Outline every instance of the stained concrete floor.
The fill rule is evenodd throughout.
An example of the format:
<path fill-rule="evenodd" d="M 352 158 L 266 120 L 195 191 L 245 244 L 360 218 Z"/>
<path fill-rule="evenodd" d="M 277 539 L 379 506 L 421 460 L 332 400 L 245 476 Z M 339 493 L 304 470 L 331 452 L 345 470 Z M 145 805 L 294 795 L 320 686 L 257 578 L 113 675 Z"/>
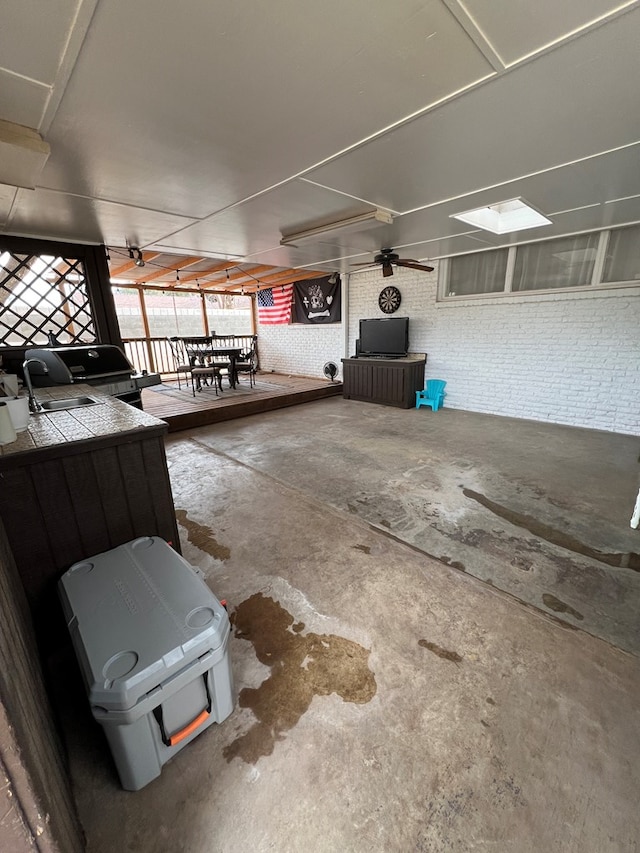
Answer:
<path fill-rule="evenodd" d="M 640 590 L 637 556 L 640 534 L 628 527 L 638 483 L 638 438 L 452 411 L 400 410 L 333 399 L 170 436 L 166 446 L 185 557 L 202 570 L 215 594 L 228 600 L 235 624 L 231 655 L 239 699 L 231 718 L 206 730 L 167 764 L 159 778 L 137 793 L 121 792 L 101 734 L 79 696 L 64 711 L 74 788 L 90 851 L 208 851 L 536 851 L 634 851 L 640 841 L 640 669 L 637 615 Z"/>

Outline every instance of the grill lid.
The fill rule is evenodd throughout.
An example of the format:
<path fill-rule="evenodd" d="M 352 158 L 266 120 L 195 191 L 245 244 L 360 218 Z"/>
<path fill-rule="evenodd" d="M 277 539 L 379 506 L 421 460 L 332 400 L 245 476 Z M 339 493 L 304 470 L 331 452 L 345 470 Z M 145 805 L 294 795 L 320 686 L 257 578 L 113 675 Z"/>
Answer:
<path fill-rule="evenodd" d="M 46 348 L 29 350 L 26 354 L 27 358 L 40 359 L 47 365 L 48 374 L 37 364 L 30 364 L 29 369 L 35 385 L 42 387 L 48 385 L 82 383 L 95 379 L 116 376 L 130 376 L 135 371 L 123 351 L 119 347 L 109 344 L 95 344 L 69 347 Z"/>

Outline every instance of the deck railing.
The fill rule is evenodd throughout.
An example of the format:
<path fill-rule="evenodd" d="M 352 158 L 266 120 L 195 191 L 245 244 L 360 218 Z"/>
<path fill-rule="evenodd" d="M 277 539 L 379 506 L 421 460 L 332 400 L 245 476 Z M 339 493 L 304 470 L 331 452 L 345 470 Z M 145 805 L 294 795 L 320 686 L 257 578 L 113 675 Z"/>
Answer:
<path fill-rule="evenodd" d="M 166 337 L 138 337 L 123 339 L 125 353 L 137 372 L 147 371 L 151 373 L 158 373 L 162 375 L 171 375 L 175 373 L 175 359 L 169 341 Z M 252 335 L 221 335 L 220 338 L 233 339 L 234 346 L 250 349 L 253 339 Z"/>
<path fill-rule="evenodd" d="M 159 373 L 164 376 L 175 372 L 175 363 L 168 339 L 164 337 L 138 338 L 124 338 L 123 341 L 125 353 L 137 372 L 147 371 L 151 373 Z"/>

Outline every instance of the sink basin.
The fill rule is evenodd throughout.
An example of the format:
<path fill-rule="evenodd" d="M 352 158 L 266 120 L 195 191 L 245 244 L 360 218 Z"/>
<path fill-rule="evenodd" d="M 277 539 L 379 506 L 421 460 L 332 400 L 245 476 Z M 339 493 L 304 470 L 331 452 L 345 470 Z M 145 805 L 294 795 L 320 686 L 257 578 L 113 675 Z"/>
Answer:
<path fill-rule="evenodd" d="M 41 409 L 45 412 L 49 412 L 67 410 L 98 404 L 100 401 L 88 396 L 80 396 L 76 397 L 54 400 L 50 400 L 41 402 Z"/>

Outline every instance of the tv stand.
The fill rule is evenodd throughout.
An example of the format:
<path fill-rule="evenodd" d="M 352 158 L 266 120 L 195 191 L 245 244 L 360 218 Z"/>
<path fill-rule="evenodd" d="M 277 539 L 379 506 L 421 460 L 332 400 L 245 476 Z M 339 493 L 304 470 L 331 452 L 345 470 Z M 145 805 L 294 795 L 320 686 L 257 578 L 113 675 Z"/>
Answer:
<path fill-rule="evenodd" d="M 404 408 L 411 408 L 415 406 L 415 393 L 424 389 L 425 380 L 424 376 L 427 354 L 410 354 L 403 358 L 356 357 L 342 359 L 343 369 L 343 398 L 376 403 Z"/>

